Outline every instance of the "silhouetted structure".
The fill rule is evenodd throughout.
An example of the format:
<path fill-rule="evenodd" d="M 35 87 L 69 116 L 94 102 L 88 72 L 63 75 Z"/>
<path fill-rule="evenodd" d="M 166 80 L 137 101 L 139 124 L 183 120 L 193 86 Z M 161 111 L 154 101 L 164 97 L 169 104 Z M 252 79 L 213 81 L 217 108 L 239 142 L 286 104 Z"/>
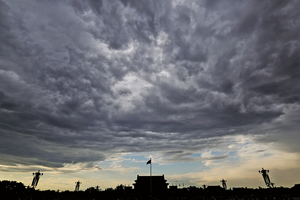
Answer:
<path fill-rule="evenodd" d="M 164 179 L 164 175 L 160 176 L 139 176 L 138 174 L 137 179 L 138 180 L 135 180 L 134 186 L 134 190 L 139 193 L 148 194 L 150 193 L 150 180 L 151 178 L 152 188 L 151 187 L 153 195 L 154 194 L 163 193 L 167 191 L 168 187 L 168 185 L 167 180 Z"/>
<path fill-rule="evenodd" d="M 154 198 L 149 198 L 148 193 L 144 194 L 140 194 L 133 190 L 126 190 L 126 186 L 119 187 L 120 185 L 115 188 L 108 188 L 102 191 L 97 191 L 94 187 L 88 188 L 84 191 L 62 191 L 46 190 L 44 191 L 36 190 L 31 187 L 25 187 L 24 184 L 14 181 L 0 180 L 0 199 L 19 199 L 23 200 L 28 199 L 36 200 L 43 199 L 78 200 L 80 199 L 85 200 L 91 199 L 100 200 L 116 200 L 121 199 L 126 200 L 137 199 L 141 200 L 148 199 L 157 199 L 174 200 L 178 199 L 189 200 L 258 200 L 286 200 L 299 199 L 300 195 L 300 184 L 296 184 L 291 188 L 277 187 L 271 188 L 246 188 L 248 187 L 233 188 L 229 190 L 225 190 L 219 186 L 208 186 L 206 190 L 193 186 L 185 188 L 175 189 L 175 188 L 167 190 L 166 193 L 156 193 Z M 272 194 L 270 196 L 270 190 L 272 190 Z"/>
<path fill-rule="evenodd" d="M 40 173 L 40 170 L 37 171 L 39 172 L 33 173 L 34 177 L 31 185 L 34 189 L 36 187 L 39 181 L 41 175 L 43 175 L 43 173 Z"/>
<path fill-rule="evenodd" d="M 263 167 L 261 171 L 258 172 L 261 173 L 265 182 L 268 188 L 269 187 L 273 187 L 274 183 L 271 183 L 270 179 L 268 174 L 269 170 L 265 170 Z"/>
<path fill-rule="evenodd" d="M 79 191 L 79 189 L 81 182 L 79 181 L 74 183 L 76 184 L 75 188 L 75 191 Z"/>
<path fill-rule="evenodd" d="M 215 194 L 220 193 L 221 193 L 225 190 L 218 185 L 215 186 L 207 186 L 206 191 L 210 192 L 211 193 L 217 193 Z"/>
<path fill-rule="evenodd" d="M 146 165 L 150 164 L 150 194 L 152 194 L 152 162 L 151 157 L 149 161 L 147 161 Z"/>
<path fill-rule="evenodd" d="M 178 188 L 178 186 L 177 185 L 176 185 L 169 186 L 169 189 L 172 190 L 177 190 Z"/>
<path fill-rule="evenodd" d="M 126 191 L 132 190 L 132 186 L 126 186 L 124 187 Z"/>
<path fill-rule="evenodd" d="M 222 182 L 222 185 L 223 189 L 227 190 L 225 189 L 227 189 L 227 185 L 226 184 L 227 180 L 222 179 L 220 182 Z"/>

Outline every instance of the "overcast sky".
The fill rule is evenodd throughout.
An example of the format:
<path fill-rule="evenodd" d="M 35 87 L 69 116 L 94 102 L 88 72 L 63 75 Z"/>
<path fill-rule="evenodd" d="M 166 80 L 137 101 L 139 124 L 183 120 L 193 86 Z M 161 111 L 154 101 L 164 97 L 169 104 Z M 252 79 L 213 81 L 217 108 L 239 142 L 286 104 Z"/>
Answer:
<path fill-rule="evenodd" d="M 300 181 L 300 66 L 300 22 L 299 1 L 275 0 L 226 1 L 206 0 L 88 0 L 0 0 L 0 180 L 6 179 L 20 181 L 27 185 L 31 184 L 32 172 L 39 170 L 45 173 L 37 187 L 43 189 L 73 189 L 77 180 L 83 181 L 82 189 L 98 185 L 102 188 L 114 187 L 118 184 L 133 184 L 137 174 L 149 175 L 149 166 L 145 165 L 149 158 L 153 158 L 153 174 L 164 174 L 170 185 L 183 183 L 199 187 L 204 184 L 219 185 L 222 178 L 228 180 L 228 187 L 265 187 L 262 177 L 258 172 L 262 167 L 269 169 L 272 182 L 279 186 L 292 186 Z"/>

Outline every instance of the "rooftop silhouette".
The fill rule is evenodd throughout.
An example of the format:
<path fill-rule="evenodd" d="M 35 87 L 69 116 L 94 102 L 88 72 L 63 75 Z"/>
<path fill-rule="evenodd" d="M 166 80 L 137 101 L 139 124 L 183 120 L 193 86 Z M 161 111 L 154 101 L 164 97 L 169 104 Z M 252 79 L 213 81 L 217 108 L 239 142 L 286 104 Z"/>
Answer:
<path fill-rule="evenodd" d="M 151 192 L 155 194 L 156 193 L 161 193 L 165 192 L 168 188 L 168 184 L 166 179 L 165 181 L 164 175 L 158 176 L 141 176 L 137 175 L 137 179 L 133 185 L 134 185 L 134 190 L 140 193 L 146 193 L 150 194 Z"/>

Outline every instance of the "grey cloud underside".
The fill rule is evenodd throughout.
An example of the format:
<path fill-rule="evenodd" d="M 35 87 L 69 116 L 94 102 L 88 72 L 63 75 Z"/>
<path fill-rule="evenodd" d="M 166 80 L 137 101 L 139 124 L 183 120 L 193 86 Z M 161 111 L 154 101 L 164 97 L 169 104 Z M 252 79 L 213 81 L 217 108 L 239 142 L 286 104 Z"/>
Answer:
<path fill-rule="evenodd" d="M 291 151 L 300 151 L 296 145 L 285 148 L 288 142 L 280 132 L 282 126 L 293 124 L 286 134 L 296 137 L 295 130 L 299 130 L 299 123 L 293 123 L 289 120 L 291 115 L 298 116 L 300 112 L 299 101 L 299 77 L 300 73 L 299 60 L 299 22 L 298 1 L 266 1 L 238 2 L 200 1 L 175 3 L 171 1 L 42 1 L 33 1 L 25 3 L 17 1 L 0 1 L 0 143 L 1 163 L 8 165 L 22 164 L 26 165 L 35 164 L 53 167 L 61 167 L 65 163 L 88 162 L 103 160 L 112 153 L 149 151 L 174 152 L 163 154 L 171 160 L 193 161 L 188 156 L 203 149 L 216 147 L 223 144 L 222 137 L 239 134 L 258 134 L 262 142 L 283 141 L 279 148 Z M 276 124 L 276 119 L 283 119 L 280 125 Z"/>

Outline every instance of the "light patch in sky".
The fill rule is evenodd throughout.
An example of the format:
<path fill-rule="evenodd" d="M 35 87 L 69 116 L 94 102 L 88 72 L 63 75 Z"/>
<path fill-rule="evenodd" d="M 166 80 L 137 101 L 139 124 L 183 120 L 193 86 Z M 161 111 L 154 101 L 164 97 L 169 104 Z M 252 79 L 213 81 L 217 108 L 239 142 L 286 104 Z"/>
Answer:
<path fill-rule="evenodd" d="M 131 74 L 127 74 L 123 79 L 123 80 L 116 83 L 113 87 L 113 89 L 118 97 L 117 100 L 118 98 L 116 105 L 120 106 L 125 112 L 134 110 L 137 107 L 142 106 L 143 102 L 143 97 L 148 94 L 148 90 L 151 89 L 152 85 L 141 78 L 136 74 L 132 73 Z"/>

